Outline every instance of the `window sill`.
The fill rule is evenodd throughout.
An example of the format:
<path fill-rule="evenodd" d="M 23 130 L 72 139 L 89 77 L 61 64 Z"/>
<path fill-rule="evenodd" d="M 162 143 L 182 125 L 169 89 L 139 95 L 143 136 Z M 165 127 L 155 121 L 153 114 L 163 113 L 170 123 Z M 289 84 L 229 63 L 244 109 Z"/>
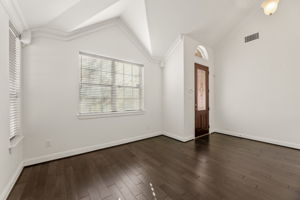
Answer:
<path fill-rule="evenodd" d="M 10 139 L 10 143 L 9 148 L 10 149 L 16 148 L 24 138 L 24 136 L 16 135 L 18 136 L 13 137 L 15 138 Z"/>
<path fill-rule="evenodd" d="M 119 112 L 109 113 L 93 114 L 77 114 L 78 119 L 87 119 L 102 118 L 106 118 L 117 117 L 126 116 L 143 115 L 145 114 L 145 110 L 140 110 L 142 111 L 135 111 Z"/>

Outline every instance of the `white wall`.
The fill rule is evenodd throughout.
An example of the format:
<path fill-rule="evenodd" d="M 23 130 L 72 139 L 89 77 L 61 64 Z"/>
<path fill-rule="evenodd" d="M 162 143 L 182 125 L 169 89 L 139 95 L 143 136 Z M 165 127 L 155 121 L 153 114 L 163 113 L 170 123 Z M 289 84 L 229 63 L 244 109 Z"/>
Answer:
<path fill-rule="evenodd" d="M 272 16 L 265 16 L 260 8 L 250 16 L 225 38 L 223 42 L 216 47 L 216 67 L 215 71 L 216 75 L 215 89 L 216 121 L 217 128 L 221 131 L 232 134 L 242 135 L 249 138 L 300 148 L 300 128 L 299 124 L 300 118 L 300 81 L 299 77 L 300 71 L 299 49 L 300 43 L 300 28 L 299 24 L 300 14 L 299 10 L 300 6 L 300 1 L 296 0 L 280 1 L 279 10 Z M 246 44 L 243 42 L 245 36 L 256 32 L 260 32 L 260 39 Z"/>
<path fill-rule="evenodd" d="M 10 144 L 9 137 L 9 123 L 8 119 L 9 115 L 9 61 L 9 19 L 0 3 L 0 28 L 1 32 L 0 37 L 0 96 L 0 200 L 5 199 L 16 177 L 22 166 L 22 144 L 20 143 L 17 147 L 12 149 L 10 153 L 9 148 Z"/>
<path fill-rule="evenodd" d="M 196 63 L 209 67 L 209 104 L 210 110 L 209 114 L 210 126 L 210 132 L 213 132 L 214 128 L 214 72 L 213 51 L 209 46 L 202 42 L 200 42 L 188 36 L 184 36 L 184 95 L 184 129 L 185 137 L 194 138 L 195 134 L 195 69 L 195 63 Z M 198 57 L 194 55 L 196 48 L 200 45 L 205 47 L 208 53 L 208 60 L 203 59 Z"/>
<path fill-rule="evenodd" d="M 159 66 L 150 62 L 123 32 L 117 26 L 111 26 L 96 32 L 83 36 L 67 42 L 44 38 L 36 38 L 31 45 L 26 47 L 23 54 L 24 60 L 24 109 L 25 154 L 26 164 L 30 164 L 41 161 L 81 152 L 87 148 L 91 150 L 117 143 L 127 141 L 133 138 L 140 138 L 159 134 L 162 128 L 161 105 L 161 70 Z M 145 68 L 145 107 L 146 111 L 144 115 L 128 116 L 83 120 L 79 120 L 76 115 L 78 110 L 79 81 L 78 76 L 79 72 L 78 57 L 78 51 L 87 52 L 144 64 Z M 45 144 L 49 140 L 51 143 L 51 147 L 47 148 Z"/>
<path fill-rule="evenodd" d="M 213 130 L 214 114 L 214 74 L 213 51 L 203 43 L 196 40 L 186 35 L 183 35 L 176 40 L 165 59 L 165 66 L 163 69 L 163 101 L 164 131 L 170 136 L 183 141 L 187 141 L 193 139 L 195 136 L 195 114 L 194 107 L 195 103 L 194 70 L 195 62 L 209 67 L 210 73 L 210 109 L 210 118 L 211 130 Z M 202 45 L 206 47 L 209 55 L 209 60 L 198 58 L 194 55 L 198 45 Z"/>
<path fill-rule="evenodd" d="M 167 56 L 165 61 L 165 65 L 163 69 L 163 85 L 162 83 L 163 91 L 163 129 L 168 136 L 174 137 L 180 140 L 185 140 L 184 135 L 185 137 L 184 130 L 184 46 L 182 38 L 178 38 L 175 42 Z"/>

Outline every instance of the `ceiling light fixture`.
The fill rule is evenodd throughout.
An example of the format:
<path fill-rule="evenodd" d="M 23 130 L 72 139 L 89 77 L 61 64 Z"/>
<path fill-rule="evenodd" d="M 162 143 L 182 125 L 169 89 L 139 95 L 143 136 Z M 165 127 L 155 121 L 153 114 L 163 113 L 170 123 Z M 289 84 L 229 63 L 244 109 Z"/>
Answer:
<path fill-rule="evenodd" d="M 266 0 L 261 4 L 263 5 L 261 5 L 264 10 L 264 12 L 266 15 L 270 15 L 269 16 L 274 14 L 278 8 L 279 0 Z"/>

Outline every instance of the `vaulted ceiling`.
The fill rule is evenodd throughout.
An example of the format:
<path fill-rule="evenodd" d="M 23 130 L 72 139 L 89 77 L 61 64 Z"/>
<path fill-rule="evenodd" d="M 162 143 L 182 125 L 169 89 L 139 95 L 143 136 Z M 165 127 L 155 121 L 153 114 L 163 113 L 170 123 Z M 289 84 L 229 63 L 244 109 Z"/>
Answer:
<path fill-rule="evenodd" d="M 50 0 L 11 0 L 23 21 L 24 29 L 35 29 L 41 27 L 51 28 L 67 32 L 71 32 L 90 25 L 119 17 L 132 31 L 153 57 L 162 57 L 179 34 L 187 34 L 200 41 L 212 46 L 215 44 L 238 23 L 242 21 L 252 10 L 259 9 L 260 0 Z M 2 0 L 8 2 L 9 0 Z"/>

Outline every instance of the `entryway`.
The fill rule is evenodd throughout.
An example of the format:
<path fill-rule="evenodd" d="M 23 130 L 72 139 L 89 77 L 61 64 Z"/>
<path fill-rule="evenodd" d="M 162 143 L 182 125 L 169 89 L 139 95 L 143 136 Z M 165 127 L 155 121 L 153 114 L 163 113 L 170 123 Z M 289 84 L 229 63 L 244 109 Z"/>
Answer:
<path fill-rule="evenodd" d="M 209 122 L 209 68 L 205 66 L 195 63 L 195 137 L 200 137 L 209 134 L 209 127 L 210 129 Z"/>

